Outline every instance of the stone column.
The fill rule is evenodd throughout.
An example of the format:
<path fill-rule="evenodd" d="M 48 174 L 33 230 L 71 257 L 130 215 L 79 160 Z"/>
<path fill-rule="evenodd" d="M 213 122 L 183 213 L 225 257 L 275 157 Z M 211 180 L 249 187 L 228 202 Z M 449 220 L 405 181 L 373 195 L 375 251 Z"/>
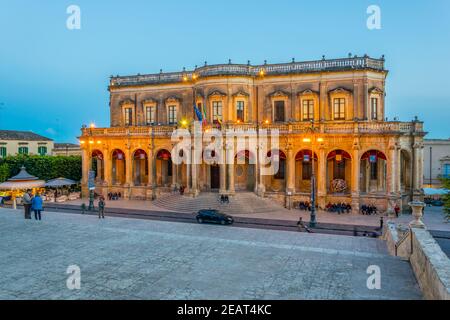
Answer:
<path fill-rule="evenodd" d="M 287 149 L 287 154 L 286 179 L 286 192 L 289 192 L 294 193 L 295 189 L 295 158 L 293 155 L 293 151 L 291 146 L 290 145 Z"/>
<path fill-rule="evenodd" d="M 153 157 L 154 157 L 152 148 L 148 152 L 148 180 L 147 185 L 150 187 L 154 186 L 153 185 L 154 178 L 153 175 L 154 173 L 153 166 L 154 161 Z"/>
<path fill-rule="evenodd" d="M 91 161 L 90 152 L 89 148 L 85 147 L 84 147 L 82 151 L 82 195 L 83 197 L 87 197 L 89 196 L 88 183 L 89 172 L 91 165 Z"/>
<path fill-rule="evenodd" d="M 186 188 L 188 192 L 190 189 L 191 172 L 191 166 L 190 164 L 186 164 Z"/>
<path fill-rule="evenodd" d="M 235 172 L 234 167 L 235 169 L 234 163 L 230 163 L 229 165 L 228 163 L 228 168 L 229 186 L 229 192 L 230 194 L 234 194 L 235 192 Z"/>
<path fill-rule="evenodd" d="M 321 208 L 323 208 L 326 206 L 325 201 L 326 196 L 327 192 L 326 187 L 326 165 L 327 161 L 324 148 L 320 148 L 318 151 L 318 172 L 316 172 L 317 186 L 317 195 L 318 203 Z"/>
<path fill-rule="evenodd" d="M 126 185 L 131 186 L 133 185 L 132 172 L 133 162 L 132 155 L 130 149 L 127 149 L 125 157 L 125 181 Z"/>
<path fill-rule="evenodd" d="M 396 193 L 397 193 L 397 179 L 396 175 L 398 174 L 398 166 L 399 168 L 397 161 L 400 161 L 397 158 L 398 151 L 394 144 L 393 145 L 389 147 L 389 155 L 387 167 L 388 181 L 387 192 L 392 195 Z"/>
<path fill-rule="evenodd" d="M 360 184 L 359 186 L 360 178 L 360 163 L 359 146 L 354 146 L 353 148 L 352 161 L 352 183 L 351 187 L 352 203 L 352 213 L 354 214 L 358 214 L 359 212 Z"/>
<path fill-rule="evenodd" d="M 192 150 L 191 155 L 191 159 L 192 177 L 192 187 L 191 192 L 194 197 L 195 197 L 199 194 L 198 187 L 198 164 L 196 164 L 195 158 L 195 154 L 194 150 Z"/>
<path fill-rule="evenodd" d="M 103 153 L 104 161 L 103 159 L 104 167 L 104 177 L 105 185 L 108 187 L 112 185 L 112 164 L 111 155 L 109 150 L 104 150 Z"/>
<path fill-rule="evenodd" d="M 220 188 L 219 193 L 222 194 L 226 193 L 226 187 L 227 183 L 226 174 L 226 154 L 227 149 L 222 146 L 222 157 L 220 165 L 219 163 L 220 171 Z"/>

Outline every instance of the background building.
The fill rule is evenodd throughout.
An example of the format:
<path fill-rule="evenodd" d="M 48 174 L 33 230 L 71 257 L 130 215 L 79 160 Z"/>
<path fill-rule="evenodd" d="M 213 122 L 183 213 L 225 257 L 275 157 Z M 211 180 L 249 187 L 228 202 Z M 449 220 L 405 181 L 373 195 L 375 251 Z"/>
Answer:
<path fill-rule="evenodd" d="M 54 145 L 54 143 L 52 139 L 36 134 L 30 131 L 0 130 L 0 157 L 4 157 L 8 155 L 24 154 L 47 155 L 51 155 Z"/>
<path fill-rule="evenodd" d="M 70 156 L 76 155 L 77 156 L 81 156 L 82 152 L 80 147 L 78 144 L 68 143 L 54 143 L 53 154 L 53 155 Z"/>
<path fill-rule="evenodd" d="M 327 203 L 350 202 L 355 213 L 362 204 L 374 204 L 382 210 L 397 203 L 401 205 L 423 197 L 423 123 L 416 119 L 411 122 L 385 121 L 385 82 L 388 72 L 384 67 L 384 58 L 354 57 L 340 59 L 258 65 L 242 64 L 205 65 L 191 71 L 112 77 L 109 84 L 111 128 L 93 128 L 83 127 L 80 141 L 83 152 L 83 194 L 88 195 L 87 184 L 89 170 L 94 169 L 97 175 L 96 191 L 100 193 L 119 192 L 127 198 L 148 199 L 168 192 L 178 185 L 186 186 L 187 194 L 194 196 L 201 192 L 216 192 L 232 195 L 236 192 L 253 192 L 283 204 L 293 201 L 309 201 L 313 161 L 317 179 L 318 204 L 323 208 Z M 191 123 L 196 117 L 195 104 L 208 122 L 202 129 L 206 134 L 211 128 L 253 130 L 258 129 L 279 130 L 281 136 L 277 148 L 270 146 L 267 158 L 279 153 L 280 169 L 272 176 L 261 176 L 261 160 L 251 163 L 258 156 L 250 150 L 241 150 L 232 155 L 233 145 L 221 145 L 226 156 L 236 159 L 234 163 L 226 164 L 176 165 L 172 163 L 172 146 L 171 135 L 174 129 L 182 127 L 192 130 Z"/>
<path fill-rule="evenodd" d="M 424 142 L 424 187 L 438 188 L 442 185 L 440 179 L 442 177 L 450 177 L 450 139 L 425 139 Z"/>

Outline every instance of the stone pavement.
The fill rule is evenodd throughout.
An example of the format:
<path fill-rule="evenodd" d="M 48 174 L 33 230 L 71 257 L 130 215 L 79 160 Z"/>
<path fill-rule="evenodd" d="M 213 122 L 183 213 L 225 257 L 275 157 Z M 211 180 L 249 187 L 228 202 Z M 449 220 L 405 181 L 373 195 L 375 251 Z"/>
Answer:
<path fill-rule="evenodd" d="M 242 228 L 119 218 L 108 218 L 101 220 L 93 216 L 43 212 L 43 221 L 23 220 L 22 210 L 0 209 L 0 299 L 421 299 L 421 294 L 409 263 L 388 255 L 384 241 L 373 239 Z M 366 271 L 369 264 L 381 267 L 381 290 L 369 290 L 366 285 L 367 277 Z M 81 270 L 81 290 L 69 290 L 66 285 L 67 275 L 66 271 L 69 265 L 78 265 Z"/>

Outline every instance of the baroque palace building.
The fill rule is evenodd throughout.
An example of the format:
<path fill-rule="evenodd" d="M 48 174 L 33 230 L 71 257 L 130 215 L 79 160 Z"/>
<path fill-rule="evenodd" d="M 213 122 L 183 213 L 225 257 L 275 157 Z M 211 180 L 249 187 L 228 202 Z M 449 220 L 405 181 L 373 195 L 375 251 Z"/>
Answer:
<path fill-rule="evenodd" d="M 423 123 L 416 119 L 411 122 L 387 121 L 385 117 L 385 83 L 387 75 L 384 58 L 349 56 L 348 58 L 274 64 L 253 65 L 239 64 L 204 65 L 191 71 L 111 77 L 109 86 L 111 128 L 83 127 L 80 141 L 83 154 L 83 194 L 87 197 L 89 170 L 95 172 L 96 193 L 120 192 L 123 197 L 133 199 L 153 199 L 171 191 L 181 185 L 186 187 L 185 194 L 195 196 L 200 192 L 218 192 L 232 195 L 238 192 L 253 192 L 262 197 L 269 197 L 289 207 L 296 201 L 309 201 L 313 170 L 317 181 L 317 200 L 320 208 L 329 203 L 351 203 L 354 213 L 364 204 L 374 204 L 382 211 L 397 204 L 404 206 L 409 200 L 422 198 L 423 168 Z M 175 143 L 170 139 L 174 129 L 181 127 L 193 131 L 193 120 L 197 119 L 194 103 L 207 119 L 202 128 L 203 134 L 212 128 L 219 128 L 224 135 L 226 129 L 254 130 L 258 129 L 279 130 L 280 136 L 277 150 L 270 150 L 279 154 L 279 169 L 273 176 L 260 175 L 262 162 L 252 150 L 241 150 L 232 155 L 236 163 L 176 164 L 172 162 L 172 149 Z M 224 143 L 223 150 L 225 154 L 235 149 Z"/>

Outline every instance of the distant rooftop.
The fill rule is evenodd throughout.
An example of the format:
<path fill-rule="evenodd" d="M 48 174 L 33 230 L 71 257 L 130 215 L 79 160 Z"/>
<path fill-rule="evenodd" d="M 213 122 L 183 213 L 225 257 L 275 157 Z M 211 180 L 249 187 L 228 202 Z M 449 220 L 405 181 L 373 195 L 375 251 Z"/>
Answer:
<path fill-rule="evenodd" d="M 0 140 L 9 140 L 30 141 L 53 141 L 52 139 L 39 135 L 30 131 L 26 131 L 6 130 L 0 130 Z"/>
<path fill-rule="evenodd" d="M 300 62 L 295 62 L 294 58 L 290 63 L 271 64 L 265 63 L 261 65 L 251 65 L 249 60 L 247 64 L 233 64 L 230 59 L 229 64 L 223 64 L 209 65 L 205 62 L 204 66 L 194 68 L 194 70 L 185 70 L 178 72 L 172 72 L 164 73 L 161 69 L 160 73 L 152 74 L 124 76 L 112 76 L 110 80 L 110 87 L 114 87 L 140 85 L 152 84 L 173 83 L 194 81 L 200 78 L 212 76 L 241 76 L 254 77 L 270 75 L 298 74 L 305 73 L 360 70 L 386 71 L 384 67 L 384 56 L 378 59 L 370 57 L 366 55 L 362 57 L 348 55 L 348 58 L 332 59 L 325 59 L 325 56 L 320 60 Z"/>
<path fill-rule="evenodd" d="M 71 143 L 61 143 L 57 142 L 59 143 L 54 143 L 54 149 L 58 149 L 73 148 L 79 148 L 81 147 L 77 144 Z"/>

